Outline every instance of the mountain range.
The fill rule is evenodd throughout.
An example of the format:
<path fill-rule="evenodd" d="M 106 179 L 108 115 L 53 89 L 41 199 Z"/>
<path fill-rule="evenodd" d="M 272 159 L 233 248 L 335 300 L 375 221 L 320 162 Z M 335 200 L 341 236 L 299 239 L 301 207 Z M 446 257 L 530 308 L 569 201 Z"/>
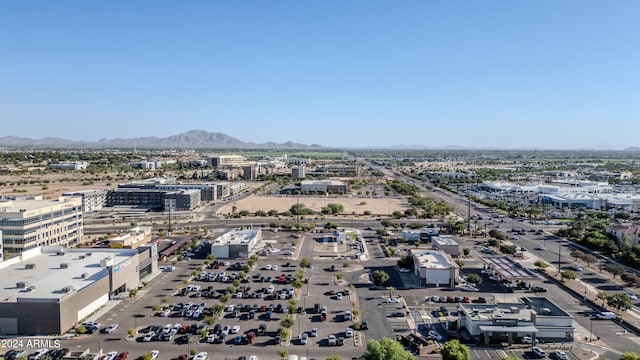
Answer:
<path fill-rule="evenodd" d="M 92 148 L 148 148 L 201 149 L 209 148 L 218 149 L 224 148 L 231 149 L 306 149 L 323 148 L 318 144 L 309 145 L 290 142 L 280 143 L 269 142 L 263 143 L 244 142 L 236 138 L 221 133 L 198 130 L 192 130 L 187 132 L 162 138 L 154 137 L 144 137 L 124 139 L 101 139 L 97 141 L 81 141 L 52 137 L 37 139 L 25 138 L 12 136 L 0 137 L 0 146 L 15 147 L 25 147 Z"/>

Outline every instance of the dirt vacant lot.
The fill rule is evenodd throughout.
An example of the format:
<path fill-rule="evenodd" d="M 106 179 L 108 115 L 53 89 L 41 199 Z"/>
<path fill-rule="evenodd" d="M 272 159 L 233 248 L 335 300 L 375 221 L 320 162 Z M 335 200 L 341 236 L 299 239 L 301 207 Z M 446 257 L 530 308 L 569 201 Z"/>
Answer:
<path fill-rule="evenodd" d="M 409 208 L 407 201 L 403 198 L 371 198 L 309 197 L 303 196 L 299 197 L 291 196 L 289 197 L 252 195 L 248 197 L 221 207 L 217 214 L 224 215 L 232 212 L 232 207 L 235 206 L 237 212 L 244 210 L 254 213 L 259 210 L 267 212 L 271 210 L 275 210 L 281 213 L 290 209 L 293 204 L 299 203 L 314 211 L 319 212 L 330 203 L 342 204 L 344 208 L 343 214 L 352 214 L 361 215 L 366 211 L 370 211 L 373 216 L 384 215 L 388 215 L 395 211 L 403 211 Z"/>

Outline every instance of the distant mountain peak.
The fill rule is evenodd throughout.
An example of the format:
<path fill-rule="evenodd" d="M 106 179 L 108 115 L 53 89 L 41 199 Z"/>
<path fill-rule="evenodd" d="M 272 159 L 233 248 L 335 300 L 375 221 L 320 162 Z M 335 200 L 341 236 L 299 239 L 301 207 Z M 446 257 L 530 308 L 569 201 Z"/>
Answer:
<path fill-rule="evenodd" d="M 294 143 L 290 141 L 280 144 L 271 142 L 263 144 L 248 143 L 222 133 L 194 129 L 181 134 L 173 135 L 164 138 L 152 137 L 144 137 L 124 139 L 119 138 L 111 139 L 102 138 L 96 142 L 88 141 L 78 141 L 59 138 L 49 137 L 41 139 L 34 139 L 12 136 L 0 137 L 0 146 L 19 147 L 95 147 L 129 148 L 135 147 L 140 148 L 172 148 L 195 149 L 219 149 L 223 148 L 232 149 L 255 148 L 294 149 L 317 148 L 323 147 L 319 145 L 309 145 Z"/>

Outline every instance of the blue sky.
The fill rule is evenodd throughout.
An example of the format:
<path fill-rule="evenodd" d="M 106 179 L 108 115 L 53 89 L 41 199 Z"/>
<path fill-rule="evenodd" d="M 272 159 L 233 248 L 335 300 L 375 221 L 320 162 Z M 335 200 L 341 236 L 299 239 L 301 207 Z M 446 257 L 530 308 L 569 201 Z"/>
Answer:
<path fill-rule="evenodd" d="M 250 142 L 289 141 L 335 147 L 391 146 L 396 145 L 498 147 L 584 148 L 640 146 L 640 1 L 553 1 L 374 1 L 77 1 L 17 1 L 0 3 L 0 134 L 36 138 L 51 136 L 87 140 L 172 135 L 196 129 L 222 133 Z"/>

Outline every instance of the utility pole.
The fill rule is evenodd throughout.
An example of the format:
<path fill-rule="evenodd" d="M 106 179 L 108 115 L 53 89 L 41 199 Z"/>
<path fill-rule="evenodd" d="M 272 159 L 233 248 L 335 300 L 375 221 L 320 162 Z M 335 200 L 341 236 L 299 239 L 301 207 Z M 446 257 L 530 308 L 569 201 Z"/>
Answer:
<path fill-rule="evenodd" d="M 558 276 L 560 275 L 561 269 L 561 248 L 562 242 L 560 241 L 558 241 L 559 246 L 558 251 Z"/>
<path fill-rule="evenodd" d="M 471 227 L 470 229 L 471 222 L 470 224 L 471 212 L 471 199 L 469 195 L 468 196 L 468 207 L 467 220 L 468 224 L 467 229 L 470 233 Z"/>

